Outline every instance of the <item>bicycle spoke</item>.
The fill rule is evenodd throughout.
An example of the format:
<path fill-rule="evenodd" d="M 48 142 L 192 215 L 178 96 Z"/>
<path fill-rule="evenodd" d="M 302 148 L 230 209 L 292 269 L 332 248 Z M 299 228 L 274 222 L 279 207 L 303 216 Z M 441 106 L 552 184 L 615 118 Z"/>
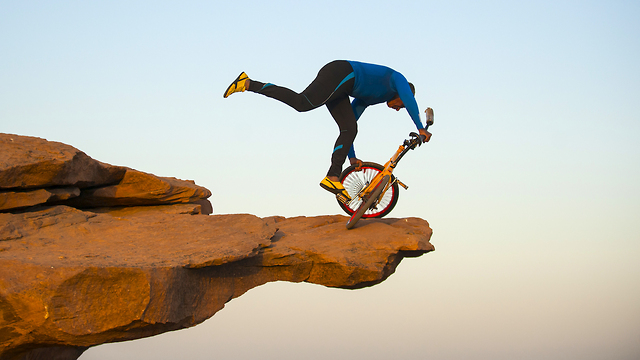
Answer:
<path fill-rule="evenodd" d="M 363 166 L 362 171 L 355 171 L 354 166 L 347 169 L 341 180 L 345 188 L 352 199 L 348 204 L 340 204 L 347 213 L 352 214 L 359 208 L 363 201 L 358 195 L 362 190 L 368 186 L 371 182 L 382 170 L 382 166 L 373 163 Z M 397 185 L 393 184 L 385 193 L 379 201 L 375 202 L 375 206 L 366 210 L 362 217 L 364 218 L 371 217 L 380 217 L 386 215 L 394 207 L 397 200 L 398 192 Z"/>

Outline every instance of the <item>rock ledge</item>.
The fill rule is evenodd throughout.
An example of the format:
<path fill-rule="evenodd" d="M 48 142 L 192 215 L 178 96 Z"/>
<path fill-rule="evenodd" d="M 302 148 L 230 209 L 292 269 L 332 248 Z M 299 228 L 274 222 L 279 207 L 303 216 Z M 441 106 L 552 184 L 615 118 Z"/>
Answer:
<path fill-rule="evenodd" d="M 76 359 L 89 347 L 103 343 L 136 339 L 199 324 L 223 308 L 225 303 L 254 287 L 273 281 L 309 282 L 327 286 L 354 289 L 377 284 L 391 275 L 404 257 L 421 255 L 435 249 L 429 242 L 431 231 L 427 222 L 419 218 L 363 220 L 351 232 L 345 229 L 347 217 L 339 215 L 310 217 L 258 217 L 246 214 L 207 216 L 209 191 L 188 181 L 158 177 L 131 169 L 100 163 L 67 145 L 0 133 L 0 207 L 0 258 L 0 359 Z M 30 152 L 29 143 L 39 148 Z"/>

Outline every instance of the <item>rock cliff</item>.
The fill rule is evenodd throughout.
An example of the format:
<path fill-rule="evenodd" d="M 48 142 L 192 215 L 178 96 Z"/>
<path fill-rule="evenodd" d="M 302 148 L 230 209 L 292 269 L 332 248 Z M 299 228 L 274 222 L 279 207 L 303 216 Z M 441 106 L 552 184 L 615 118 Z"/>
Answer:
<path fill-rule="evenodd" d="M 159 177 L 132 169 L 104 164 L 67 145 L 29 137 L 0 134 L 0 359 L 77 359 L 88 347 L 103 343 L 135 339 L 195 325 L 214 315 L 227 302 L 254 287 L 273 281 L 309 282 L 332 287 L 359 288 L 376 284 L 387 278 L 405 256 L 417 256 L 435 249 L 429 242 L 431 231 L 426 221 L 416 218 L 364 220 L 352 231 L 345 230 L 346 217 L 341 215 L 291 218 L 275 217 L 261 218 L 246 214 L 204 216 L 212 211 L 208 190 L 190 181 Z"/>

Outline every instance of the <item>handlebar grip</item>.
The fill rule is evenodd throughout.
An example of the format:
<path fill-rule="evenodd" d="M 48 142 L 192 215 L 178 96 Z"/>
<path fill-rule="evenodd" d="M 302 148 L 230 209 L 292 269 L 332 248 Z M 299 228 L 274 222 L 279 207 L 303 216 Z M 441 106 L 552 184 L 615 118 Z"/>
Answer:
<path fill-rule="evenodd" d="M 434 114 L 433 109 L 429 107 L 425 110 L 426 116 L 426 125 L 427 127 L 433 125 L 434 121 Z"/>

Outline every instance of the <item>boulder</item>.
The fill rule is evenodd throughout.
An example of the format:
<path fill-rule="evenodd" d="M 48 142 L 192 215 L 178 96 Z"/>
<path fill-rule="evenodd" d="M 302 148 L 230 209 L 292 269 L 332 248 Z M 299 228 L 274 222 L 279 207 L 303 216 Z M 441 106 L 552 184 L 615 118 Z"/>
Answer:
<path fill-rule="evenodd" d="M 0 133 L 0 189 L 27 189 L 44 188 L 60 186 L 74 186 L 80 188 L 92 187 L 116 183 L 121 180 L 125 173 L 125 168 L 102 163 L 91 158 L 81 151 L 69 145 L 45 140 L 40 138 Z"/>

